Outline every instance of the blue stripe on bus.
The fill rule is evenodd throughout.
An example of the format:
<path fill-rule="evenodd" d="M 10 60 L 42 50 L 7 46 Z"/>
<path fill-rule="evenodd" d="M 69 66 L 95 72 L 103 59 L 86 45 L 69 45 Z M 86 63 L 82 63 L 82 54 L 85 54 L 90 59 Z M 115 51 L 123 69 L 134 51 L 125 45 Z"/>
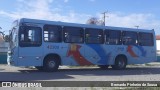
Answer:
<path fill-rule="evenodd" d="M 141 56 L 145 57 L 146 56 L 146 52 L 144 48 L 141 46 L 134 45 L 141 51 Z"/>
<path fill-rule="evenodd" d="M 100 46 L 102 45 L 94 44 L 86 44 L 93 49 L 99 56 L 101 58 L 97 63 L 99 64 L 106 65 L 109 58 L 110 53 L 107 55 L 104 49 L 102 49 L 104 48 Z"/>

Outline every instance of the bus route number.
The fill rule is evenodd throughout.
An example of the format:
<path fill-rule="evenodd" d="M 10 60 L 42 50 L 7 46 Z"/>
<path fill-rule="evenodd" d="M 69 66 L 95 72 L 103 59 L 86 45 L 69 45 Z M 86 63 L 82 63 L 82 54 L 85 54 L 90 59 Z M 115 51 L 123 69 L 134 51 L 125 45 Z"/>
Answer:
<path fill-rule="evenodd" d="M 59 46 L 48 45 L 47 48 L 50 49 L 59 49 Z"/>

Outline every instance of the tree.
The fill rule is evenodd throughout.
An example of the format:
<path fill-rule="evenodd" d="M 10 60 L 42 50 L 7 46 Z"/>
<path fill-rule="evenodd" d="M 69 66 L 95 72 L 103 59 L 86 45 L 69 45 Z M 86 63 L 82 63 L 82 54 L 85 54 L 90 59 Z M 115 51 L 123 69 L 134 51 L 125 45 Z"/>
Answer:
<path fill-rule="evenodd" d="M 4 32 L 1 32 L 0 30 L 0 37 L 1 41 L 4 40 L 4 34 L 5 36 Z M 1 28 L 0 27 L 0 29 L 1 29 Z"/>
<path fill-rule="evenodd" d="M 90 17 L 92 18 L 88 19 L 86 23 L 88 24 L 99 25 L 104 25 L 104 22 L 96 17 Z"/>
<path fill-rule="evenodd" d="M 2 33 L 0 30 L 0 39 L 4 40 L 5 42 L 9 42 L 9 35 L 5 35 L 3 31 Z"/>

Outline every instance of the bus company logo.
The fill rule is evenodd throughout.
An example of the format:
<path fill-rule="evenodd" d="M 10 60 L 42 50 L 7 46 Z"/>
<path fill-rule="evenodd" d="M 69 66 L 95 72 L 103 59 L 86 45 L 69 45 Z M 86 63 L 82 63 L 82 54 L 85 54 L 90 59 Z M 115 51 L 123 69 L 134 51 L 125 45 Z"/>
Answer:
<path fill-rule="evenodd" d="M 2 82 L 2 87 L 12 87 L 11 82 Z"/>
<path fill-rule="evenodd" d="M 81 54 L 79 50 L 81 47 L 80 45 L 72 44 L 71 43 L 70 48 L 68 51 L 67 57 L 72 56 L 76 61 L 79 65 L 92 65 L 92 63 L 85 59 Z M 80 57 L 82 58 L 79 58 Z"/>
<path fill-rule="evenodd" d="M 127 51 L 132 57 L 138 57 L 138 55 L 134 52 L 132 48 L 134 48 L 132 46 L 128 46 Z"/>

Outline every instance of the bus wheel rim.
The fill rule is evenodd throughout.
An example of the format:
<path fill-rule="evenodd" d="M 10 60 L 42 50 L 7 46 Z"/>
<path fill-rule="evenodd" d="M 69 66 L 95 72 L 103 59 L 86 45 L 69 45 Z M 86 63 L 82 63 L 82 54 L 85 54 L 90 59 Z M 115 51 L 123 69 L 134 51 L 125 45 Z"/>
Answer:
<path fill-rule="evenodd" d="M 49 63 L 49 67 L 52 68 L 56 67 L 55 66 L 55 62 L 54 61 L 50 61 Z"/>
<path fill-rule="evenodd" d="M 122 60 L 118 62 L 119 67 L 122 68 L 124 67 L 124 61 Z"/>

